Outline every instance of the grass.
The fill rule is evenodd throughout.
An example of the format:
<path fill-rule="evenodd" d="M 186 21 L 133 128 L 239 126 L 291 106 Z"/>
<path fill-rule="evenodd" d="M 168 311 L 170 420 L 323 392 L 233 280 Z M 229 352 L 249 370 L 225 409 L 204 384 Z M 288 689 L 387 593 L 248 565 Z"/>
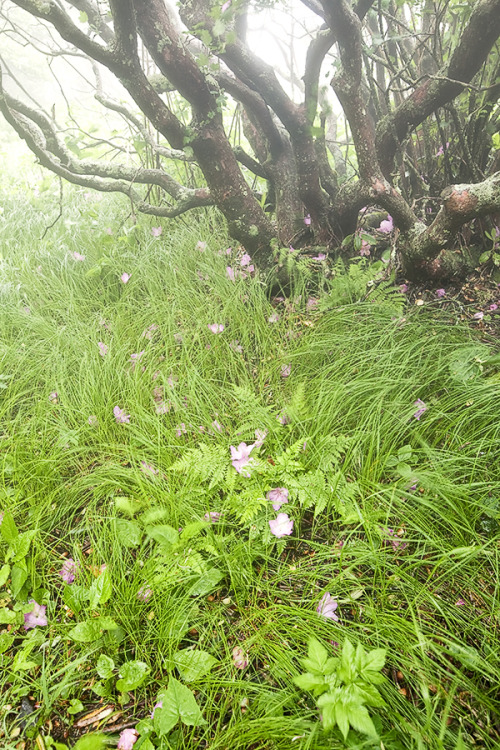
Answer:
<path fill-rule="evenodd" d="M 229 244 L 215 212 L 164 226 L 161 237 L 152 237 L 150 224 L 124 221 L 124 204 L 72 192 L 62 218 L 42 239 L 44 228 L 57 216 L 57 187 L 49 180 L 38 198 L 19 180 L 3 198 L 0 279 L 0 346 L 1 504 L 21 532 L 34 532 L 28 552 L 6 562 L 25 569 L 26 581 L 15 594 L 11 570 L 0 593 L 2 668 L 0 728 L 5 748 L 72 746 L 80 734 L 102 728 L 114 747 L 124 726 L 140 725 L 141 737 L 134 747 L 322 750 L 328 748 L 496 748 L 499 742 L 499 530 L 498 519 L 500 426 L 497 373 L 477 366 L 493 349 L 435 303 L 404 310 L 404 295 L 384 284 L 365 293 L 373 270 L 361 267 L 323 279 L 321 263 L 298 263 L 288 300 L 270 302 L 262 276 L 228 279 L 225 266 L 238 267 L 238 250 L 225 254 Z M 371 710 L 380 738 L 323 731 L 313 697 L 294 685 L 312 635 L 337 654 L 345 640 L 387 650 L 382 707 Z M 206 724 L 179 724 L 161 738 L 148 718 L 158 694 L 174 678 L 191 690 Z M 276 516 L 264 494 L 276 485 L 289 488 L 291 501 L 280 509 L 295 521 L 292 535 L 276 540 L 267 522 Z M 256 442 L 255 429 L 268 432 L 247 479 L 231 467 L 229 446 Z M 216 658 L 209 670 L 190 680 L 177 661 L 187 648 Z M 30 597 L 47 606 L 47 626 L 24 630 L 23 615 Z M 126 662 L 143 662 L 144 676 L 138 688 L 120 690 L 116 684 Z M 95 621 L 98 616 L 111 618 L 116 626 L 83 640 L 74 636 L 75 624 Z M 325 591 L 337 598 L 339 622 L 322 618 L 315 611 Z M 68 557 L 80 566 L 75 583 L 64 587 L 59 571 Z M 114 709 L 101 723 L 77 726 L 94 708 Z M 29 723 L 20 725 L 21 698 L 30 700 Z M 130 415 L 130 423 L 118 424 L 113 415 L 115 405 Z M 105 564 L 109 592 L 95 592 Z M 232 657 L 239 647 L 249 665 L 239 670 Z M 417 398 L 428 406 L 420 420 L 413 418 Z M 142 586 L 152 589 L 147 602 L 136 596 Z M 209 511 L 223 514 L 215 524 L 204 520 Z M 1 554 L 8 557 L 5 520 Z M 102 656 L 114 660 L 108 678 Z M 307 307 L 308 287 L 319 302 Z M 224 324 L 222 333 L 211 333 L 210 324 Z"/>

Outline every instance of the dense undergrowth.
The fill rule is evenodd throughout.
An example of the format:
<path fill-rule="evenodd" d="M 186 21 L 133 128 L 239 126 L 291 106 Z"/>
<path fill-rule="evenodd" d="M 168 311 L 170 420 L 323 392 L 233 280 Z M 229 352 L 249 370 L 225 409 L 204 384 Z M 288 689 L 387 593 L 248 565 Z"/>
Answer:
<path fill-rule="evenodd" d="M 500 407 L 497 369 L 481 364 L 496 352 L 436 304 L 405 309 L 405 295 L 388 283 L 370 283 L 380 270 L 359 259 L 348 272 L 319 260 L 291 259 L 294 282 L 287 298 L 268 299 L 266 282 L 236 248 L 231 249 L 215 214 L 165 225 L 161 234 L 146 224 L 121 223 L 123 205 L 75 192 L 55 226 L 42 236 L 58 211 L 52 185 L 37 198 L 20 183 L 4 195 L 0 231 L 0 501 L 3 512 L 0 570 L 1 733 L 5 749 L 72 747 L 81 734 L 97 749 L 102 731 L 114 748 L 123 729 L 137 729 L 136 748 L 284 749 L 369 748 L 495 748 L 499 742 L 499 488 Z M 348 643 L 376 653 L 372 666 L 381 682 L 356 665 Z M 345 660 L 321 674 L 323 652 Z M 323 688 L 297 676 L 313 671 Z"/>

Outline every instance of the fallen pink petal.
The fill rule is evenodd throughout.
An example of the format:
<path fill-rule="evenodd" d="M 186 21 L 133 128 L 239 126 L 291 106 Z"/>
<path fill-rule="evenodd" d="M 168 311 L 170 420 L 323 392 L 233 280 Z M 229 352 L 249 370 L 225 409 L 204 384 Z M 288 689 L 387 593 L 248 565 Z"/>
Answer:
<path fill-rule="evenodd" d="M 243 471 L 244 468 L 254 460 L 250 455 L 251 452 L 254 447 L 254 444 L 248 446 L 245 442 L 241 442 L 237 448 L 230 446 L 231 458 L 232 464 L 236 471 L 246 477 L 250 477 L 249 471 Z"/>
<path fill-rule="evenodd" d="M 46 605 L 39 605 L 32 598 L 28 601 L 33 605 L 30 611 L 24 614 L 24 628 L 27 630 L 38 626 L 43 627 L 47 626 L 48 622 L 46 616 Z"/>
<path fill-rule="evenodd" d="M 152 236 L 156 238 L 160 236 L 161 236 L 163 229 L 160 225 L 159 227 L 152 227 L 151 232 Z"/>
<path fill-rule="evenodd" d="M 279 513 L 276 519 L 269 521 L 269 524 L 271 532 L 275 537 L 280 538 L 292 534 L 294 523 L 292 519 L 290 519 L 288 515 L 284 513 Z"/>
<path fill-rule="evenodd" d="M 117 746 L 117 750 L 132 750 L 133 746 L 137 740 L 139 736 L 137 731 L 133 728 L 126 728 L 120 733 L 118 745 Z"/>
<path fill-rule="evenodd" d="M 336 611 L 338 607 L 338 602 L 337 604 L 336 598 L 332 597 L 329 592 L 326 592 L 320 601 L 316 609 L 318 614 L 326 619 L 331 619 L 335 621 L 339 621 Z"/>
<path fill-rule="evenodd" d="M 121 409 L 118 405 L 114 407 L 113 412 L 115 419 L 117 423 L 130 423 L 130 416 L 132 415 L 127 415 L 124 409 Z"/>
<path fill-rule="evenodd" d="M 131 275 L 125 272 L 121 275 L 121 277 L 120 278 L 123 284 L 127 284 L 131 277 Z"/>
<path fill-rule="evenodd" d="M 248 665 L 248 657 L 242 648 L 237 646 L 238 647 L 233 648 L 232 654 L 233 662 L 234 666 L 238 669 L 245 669 Z"/>
<path fill-rule="evenodd" d="M 208 327 L 210 331 L 214 334 L 218 334 L 224 331 L 224 327 L 225 328 L 223 324 L 217 324 L 213 323 L 215 324 L 209 324 Z"/>
<path fill-rule="evenodd" d="M 288 499 L 289 495 L 288 489 L 281 487 L 277 487 L 267 492 L 266 496 L 267 500 L 271 502 L 274 510 L 279 510 L 283 504 L 288 503 Z"/>

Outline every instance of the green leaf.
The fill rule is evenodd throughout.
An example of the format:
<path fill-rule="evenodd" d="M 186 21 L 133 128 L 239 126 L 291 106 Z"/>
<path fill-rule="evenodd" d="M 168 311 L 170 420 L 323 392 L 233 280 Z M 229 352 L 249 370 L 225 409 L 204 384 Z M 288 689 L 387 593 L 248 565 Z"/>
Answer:
<path fill-rule="evenodd" d="M 11 546 L 13 553 L 13 560 L 16 562 L 23 560 L 26 556 L 29 550 L 32 540 L 36 533 L 34 529 L 20 534 L 16 537 L 11 544 Z"/>
<path fill-rule="evenodd" d="M 8 650 L 15 640 L 16 636 L 8 633 L 0 633 L 0 654 L 4 653 Z M 8 623 L 3 623 L 6 624 Z"/>
<path fill-rule="evenodd" d="M 378 735 L 372 720 L 366 708 L 361 705 L 351 705 L 347 707 L 347 714 L 349 722 L 354 729 L 368 736 L 377 737 Z"/>
<path fill-rule="evenodd" d="M 329 658 L 327 649 L 315 638 L 310 638 L 308 645 L 308 658 L 303 660 L 303 663 L 306 669 L 314 674 L 315 673 L 323 674 Z"/>
<path fill-rule="evenodd" d="M 140 527 L 136 522 L 120 518 L 115 520 L 116 528 L 116 534 L 118 539 L 123 546 L 131 548 L 137 547 L 140 543 L 142 538 L 142 531 Z"/>
<path fill-rule="evenodd" d="M 385 663 L 386 656 L 387 650 L 382 648 L 372 650 L 365 656 L 364 665 L 364 669 L 375 671 L 380 671 L 384 667 Z"/>
<path fill-rule="evenodd" d="M 70 706 L 68 709 L 68 713 L 72 715 L 76 714 L 82 711 L 83 711 L 84 707 L 81 701 L 77 699 L 71 699 L 70 702 Z"/>
<path fill-rule="evenodd" d="M 10 565 L 6 564 L 4 564 L 0 569 L 0 587 L 4 586 L 8 579 L 10 574 Z"/>
<path fill-rule="evenodd" d="M 345 638 L 343 646 L 341 660 L 341 667 L 339 671 L 339 676 L 343 682 L 348 683 L 352 681 L 356 675 L 355 658 L 355 650 L 348 638 Z"/>
<path fill-rule="evenodd" d="M 201 531 L 207 528 L 207 523 L 204 521 L 197 521 L 186 525 L 183 529 L 180 536 L 181 541 L 185 542 L 199 535 Z"/>
<path fill-rule="evenodd" d="M 92 733 L 84 736 L 80 738 L 74 746 L 73 750 L 106 750 L 107 746 L 107 736 L 103 734 Z"/>
<path fill-rule="evenodd" d="M 79 642 L 91 642 L 100 638 L 102 634 L 101 630 L 112 630 L 117 627 L 116 623 L 109 617 L 101 617 L 93 619 L 89 619 L 79 623 L 68 633 L 68 637 Z"/>
<path fill-rule="evenodd" d="M 322 675 L 314 675 L 309 672 L 293 677 L 293 681 L 300 689 L 312 692 L 317 696 L 329 688 L 328 687 Z"/>
<path fill-rule="evenodd" d="M 2 522 L 0 525 L 0 532 L 5 542 L 12 544 L 17 538 L 19 533 L 16 526 L 12 516 L 9 512 L 5 512 L 3 518 Z"/>
<path fill-rule="evenodd" d="M 111 598 L 112 590 L 112 585 L 109 570 L 106 568 L 92 584 L 89 593 L 89 609 L 95 609 L 99 604 L 103 604 Z"/>
<path fill-rule="evenodd" d="M 217 659 L 207 652 L 202 650 L 185 649 L 178 652 L 174 658 L 174 663 L 178 670 L 183 680 L 187 682 L 191 682 L 196 680 L 208 673 L 217 662 Z"/>
<path fill-rule="evenodd" d="M 12 624 L 16 622 L 18 616 L 17 612 L 10 610 L 5 607 L 0 608 L 0 624 Z"/>
<path fill-rule="evenodd" d="M 347 712 L 343 705 L 340 703 L 335 703 L 335 715 L 336 721 L 342 733 L 344 740 L 346 740 L 349 730 L 349 720 Z"/>
<path fill-rule="evenodd" d="M 213 34 L 216 36 L 223 36 L 226 30 L 226 25 L 221 19 L 217 19 L 219 20 L 216 20 L 213 26 Z"/>
<path fill-rule="evenodd" d="M 86 23 L 88 22 L 88 18 L 87 14 L 83 11 L 79 13 L 79 19 L 81 23 Z"/>
<path fill-rule="evenodd" d="M 128 661 L 119 668 L 121 679 L 117 680 L 116 687 L 120 692 L 130 691 L 135 689 L 141 685 L 146 677 L 150 670 L 149 666 L 145 663 L 140 661 Z"/>
<path fill-rule="evenodd" d="M 158 699 L 163 703 L 162 707 L 155 710 L 154 717 L 154 726 L 160 737 L 169 733 L 176 724 L 179 719 L 185 724 L 189 726 L 198 726 L 206 723 L 191 691 L 174 678 L 170 678 L 167 690 L 159 694 Z"/>
<path fill-rule="evenodd" d="M 146 526 L 146 532 L 150 538 L 156 541 L 163 546 L 169 548 L 178 542 L 179 534 L 177 530 L 168 525 L 161 525 L 157 526 Z"/>
<path fill-rule="evenodd" d="M 192 596 L 200 595 L 201 596 L 207 594 L 214 589 L 224 576 L 224 575 L 218 568 L 211 568 L 205 573 L 201 574 L 197 581 L 192 586 L 188 593 Z"/>
<path fill-rule="evenodd" d="M 12 567 L 11 578 L 11 585 L 12 593 L 15 598 L 19 595 L 27 579 L 28 575 L 26 565 L 23 559 L 23 564 L 15 565 Z"/>
<path fill-rule="evenodd" d="M 81 611 L 84 602 L 88 600 L 89 596 L 89 592 L 85 587 L 75 584 L 70 585 L 65 585 L 63 591 L 63 602 L 69 607 L 71 611 L 77 614 Z"/>
<path fill-rule="evenodd" d="M 96 670 L 99 676 L 104 679 L 107 679 L 112 676 L 115 665 L 113 659 L 108 656 L 102 653 L 97 661 Z"/>

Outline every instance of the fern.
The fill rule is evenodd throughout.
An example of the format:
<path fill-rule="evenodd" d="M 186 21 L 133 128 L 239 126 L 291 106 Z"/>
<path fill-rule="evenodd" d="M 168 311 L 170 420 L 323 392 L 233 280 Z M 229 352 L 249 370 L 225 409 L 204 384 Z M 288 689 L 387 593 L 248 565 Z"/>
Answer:
<path fill-rule="evenodd" d="M 266 506 L 267 501 L 258 487 L 251 487 L 240 493 L 231 495 L 229 499 L 231 510 L 242 524 L 247 524 L 253 520 L 258 514 L 262 507 Z"/>
<path fill-rule="evenodd" d="M 227 450 L 221 446 L 212 446 L 201 442 L 198 448 L 186 450 L 185 454 L 169 468 L 172 471 L 183 473 L 196 480 L 201 483 L 210 481 L 209 490 L 219 485 L 225 480 L 228 467 L 228 457 Z"/>
<path fill-rule="evenodd" d="M 394 286 L 395 273 L 392 273 L 390 278 L 383 280 L 376 284 L 374 284 L 366 296 L 367 299 L 378 306 L 385 308 L 389 313 L 400 316 L 403 312 L 405 303 L 405 298 L 398 288 Z"/>
<path fill-rule="evenodd" d="M 345 454 L 351 443 L 351 439 L 344 435 L 328 435 L 319 443 L 318 450 L 320 456 L 318 464 L 318 469 L 325 471 L 330 470 L 334 466 L 339 466 L 343 460 Z"/>

